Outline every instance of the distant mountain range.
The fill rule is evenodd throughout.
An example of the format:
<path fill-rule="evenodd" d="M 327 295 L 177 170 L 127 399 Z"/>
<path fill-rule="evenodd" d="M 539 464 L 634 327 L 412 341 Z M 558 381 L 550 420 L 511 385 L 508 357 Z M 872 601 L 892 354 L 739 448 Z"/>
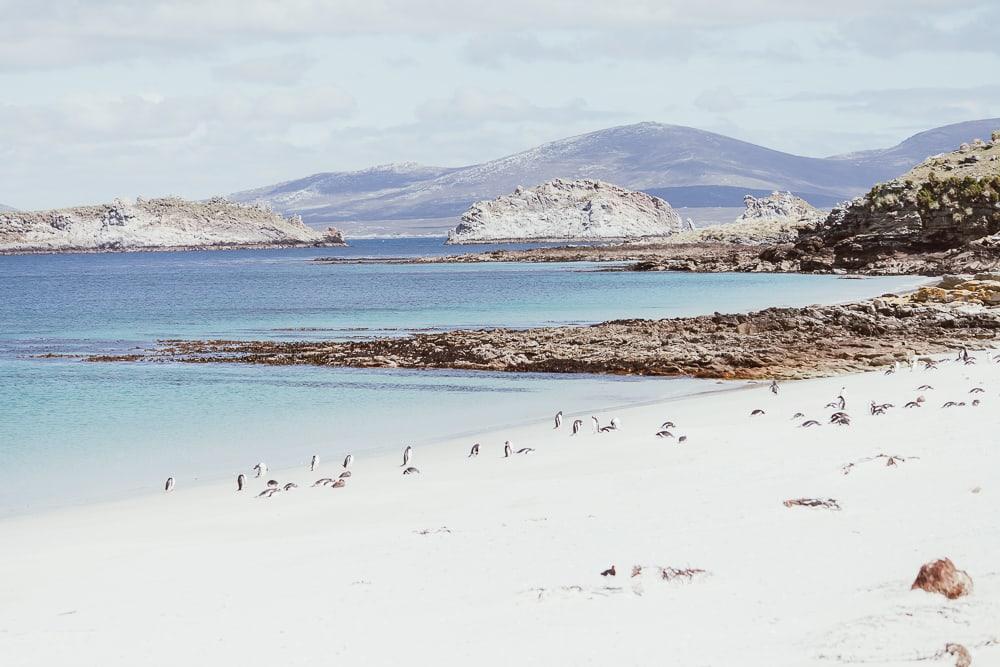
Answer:
<path fill-rule="evenodd" d="M 822 158 L 797 156 L 695 128 L 649 122 L 615 127 L 548 143 L 523 152 L 476 165 L 454 168 L 434 167 L 407 163 L 378 166 L 359 171 L 324 173 L 229 195 L 232 200 L 267 202 L 282 214 L 299 214 L 310 225 L 341 224 L 350 231 L 366 226 L 342 224 L 458 217 L 472 202 L 509 193 L 518 185 L 530 187 L 554 178 L 594 178 L 662 197 L 676 207 L 741 207 L 744 194 L 765 195 L 776 189 L 791 191 L 822 209 L 867 191 L 874 183 L 897 177 L 930 155 L 945 152 L 975 138 L 989 138 L 991 131 L 1000 127 L 1000 118 L 965 122 L 921 132 L 893 147 Z"/>
<path fill-rule="evenodd" d="M 16 209 L 12 207 L 0 203 L 0 212 L 11 212 L 16 211 Z"/>

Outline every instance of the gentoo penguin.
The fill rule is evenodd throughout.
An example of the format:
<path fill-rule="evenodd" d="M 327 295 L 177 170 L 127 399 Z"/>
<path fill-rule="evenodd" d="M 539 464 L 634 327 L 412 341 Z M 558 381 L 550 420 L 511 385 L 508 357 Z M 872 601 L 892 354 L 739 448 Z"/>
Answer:
<path fill-rule="evenodd" d="M 779 391 L 779 386 L 776 380 L 772 380 L 772 382 L 770 385 L 770 390 L 774 395 L 778 395 Z"/>
<path fill-rule="evenodd" d="M 505 458 L 509 458 L 512 454 L 512 449 L 511 445 L 509 441 L 506 441 L 504 445 L 504 456 Z"/>
<path fill-rule="evenodd" d="M 479 456 L 480 445 L 480 443 L 476 442 L 472 447 L 468 456 L 469 457 Z"/>
<path fill-rule="evenodd" d="M 351 465 L 353 461 L 353 457 L 352 454 L 348 454 L 345 458 L 342 466 L 344 469 L 348 469 Z"/>
<path fill-rule="evenodd" d="M 613 417 L 610 422 L 610 425 L 613 430 L 617 430 L 619 429 L 621 424 L 619 418 L 617 417 Z"/>
<path fill-rule="evenodd" d="M 800 425 L 800 427 L 806 427 L 819 426 L 820 424 L 821 423 L 815 420 L 808 420 Z"/>
<path fill-rule="evenodd" d="M 281 490 L 277 488 L 267 488 L 257 495 L 258 498 L 265 497 L 269 498 Z"/>
<path fill-rule="evenodd" d="M 310 471 L 315 471 L 319 464 L 319 455 L 313 455 L 311 459 L 310 466 Z"/>
<path fill-rule="evenodd" d="M 324 486 L 328 484 L 331 484 L 335 481 L 331 478 L 322 478 L 317 480 L 312 486 L 315 487 L 320 486 Z"/>
<path fill-rule="evenodd" d="M 338 479 L 343 479 L 348 478 L 352 476 L 352 472 L 348 470 L 344 470 L 338 477 Z"/>
<path fill-rule="evenodd" d="M 288 482 L 290 483 L 285 484 L 283 488 L 284 491 L 288 491 L 292 489 L 298 488 L 298 485 L 292 482 Z"/>
<path fill-rule="evenodd" d="M 555 427 L 553 428 L 557 429 L 560 428 L 562 423 L 563 413 L 564 412 L 560 411 L 556 413 L 554 421 L 555 421 Z"/>
<path fill-rule="evenodd" d="M 674 437 L 672 433 L 669 431 L 665 429 L 658 431 L 655 435 L 660 438 L 670 438 Z"/>
<path fill-rule="evenodd" d="M 407 467 L 403 472 L 403 475 L 418 474 L 420 473 L 419 469 L 415 468 L 417 467 L 409 466 L 411 467 Z"/>
<path fill-rule="evenodd" d="M 516 451 L 516 454 L 530 454 L 534 452 L 535 451 L 534 449 L 529 447 L 525 447 L 520 449 Z"/>
<path fill-rule="evenodd" d="M 678 443 L 681 443 L 686 442 L 687 438 L 687 436 L 685 435 L 683 435 L 678 438 Z"/>
<path fill-rule="evenodd" d="M 791 419 L 793 420 L 801 418 L 805 416 L 802 412 L 798 412 L 793 415 Z"/>
<path fill-rule="evenodd" d="M 572 434 L 575 435 L 579 432 L 583 424 L 583 420 L 578 419 L 573 422 L 572 427 Z"/>
<path fill-rule="evenodd" d="M 254 466 L 253 469 L 256 473 L 255 477 L 259 478 L 266 474 L 268 469 L 265 463 L 260 462 Z"/>
<path fill-rule="evenodd" d="M 408 465 L 412 457 L 413 451 L 412 446 L 408 446 L 404 449 L 403 456 L 403 462 L 400 467 L 404 467 Z"/>
<path fill-rule="evenodd" d="M 268 488 L 277 488 L 279 484 L 277 480 L 271 479 L 272 480 L 268 480 L 267 484 L 266 484 Z"/>
<path fill-rule="evenodd" d="M 168 477 L 165 484 L 164 488 L 165 492 L 169 492 L 173 490 L 175 483 L 174 477 Z"/>
<path fill-rule="evenodd" d="M 970 394 L 979 393 L 984 393 L 985 391 L 983 388 L 979 387 L 975 387 L 969 391 Z"/>
<path fill-rule="evenodd" d="M 236 483 L 237 481 L 237 490 L 241 492 L 244 488 L 246 483 L 246 478 L 244 474 L 240 473 L 237 478 Z"/>
<path fill-rule="evenodd" d="M 760 409 L 754 409 L 750 414 L 750 416 L 755 416 L 764 415 L 766 414 L 764 410 Z"/>
<path fill-rule="evenodd" d="M 592 419 L 594 427 L 594 432 L 599 434 L 600 430 L 600 423 L 597 417 L 592 415 Z"/>
<path fill-rule="evenodd" d="M 665 421 L 661 426 L 660 428 L 666 430 L 664 429 L 676 428 L 676 424 L 674 422 L 670 421 Z"/>

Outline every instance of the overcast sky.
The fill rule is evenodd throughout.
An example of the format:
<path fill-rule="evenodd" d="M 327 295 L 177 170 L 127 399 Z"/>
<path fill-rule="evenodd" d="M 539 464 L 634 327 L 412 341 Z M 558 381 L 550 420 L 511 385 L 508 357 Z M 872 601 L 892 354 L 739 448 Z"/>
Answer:
<path fill-rule="evenodd" d="M 450 166 L 481 162 L 552 140 L 610 126 L 648 120 L 703 128 L 794 153 L 816 156 L 891 145 L 919 130 L 962 120 L 1000 116 L 1000 3 L 993 0 L 840 0 L 833 2 L 758 0 L 326 0 L 85 0 L 0 0 L 0 202 L 26 209 L 107 201 L 116 196 L 175 194 L 198 199 L 324 171 L 359 169 L 379 163 L 408 161 Z"/>

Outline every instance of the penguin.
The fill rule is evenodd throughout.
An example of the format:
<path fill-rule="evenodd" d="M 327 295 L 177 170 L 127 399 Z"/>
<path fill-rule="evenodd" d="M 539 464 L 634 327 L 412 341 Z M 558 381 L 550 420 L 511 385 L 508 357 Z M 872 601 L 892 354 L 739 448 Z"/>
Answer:
<path fill-rule="evenodd" d="M 605 577 L 610 576 L 616 576 L 616 570 L 615 565 L 611 565 L 609 568 L 601 572 L 600 574 Z"/>
<path fill-rule="evenodd" d="M 572 427 L 572 434 L 575 435 L 579 432 L 583 425 L 583 420 L 578 419 L 573 422 Z"/>
<path fill-rule="evenodd" d="M 403 462 L 400 467 L 404 467 L 408 465 L 412 457 L 413 451 L 413 447 L 408 445 L 404 450 L 403 455 Z"/>
<path fill-rule="evenodd" d="M 668 429 L 672 428 L 676 428 L 676 426 L 674 422 L 670 421 L 665 421 L 661 426 L 660 428 L 665 430 Z"/>
<path fill-rule="evenodd" d="M 669 431 L 665 429 L 658 431 L 655 435 L 660 438 L 674 438 L 673 434 Z"/>
<path fill-rule="evenodd" d="M 346 486 L 347 480 L 345 479 L 338 479 L 332 483 L 331 488 L 342 488 Z"/>
<path fill-rule="evenodd" d="M 975 387 L 969 391 L 970 394 L 979 393 L 984 393 L 985 391 L 983 388 L 979 387 Z"/>
<path fill-rule="evenodd" d="M 266 484 L 268 488 L 277 488 L 280 484 L 276 481 L 278 480 L 270 479 L 272 480 L 268 480 L 267 484 Z"/>
<path fill-rule="evenodd" d="M 821 423 L 815 420 L 808 420 L 800 425 L 800 427 L 806 427 L 819 426 L 820 424 Z"/>
<path fill-rule="evenodd" d="M 683 443 L 687 441 L 687 436 L 685 435 L 681 435 L 678 439 L 678 443 Z"/>
<path fill-rule="evenodd" d="M 246 482 L 246 476 L 241 472 L 238 476 L 236 481 L 237 485 L 237 492 L 244 490 Z"/>
<path fill-rule="evenodd" d="M 480 447 L 480 443 L 476 442 L 472 447 L 468 456 L 469 457 L 479 456 Z"/>
<path fill-rule="evenodd" d="M 561 426 L 563 417 L 563 413 L 564 412 L 560 411 L 556 413 L 554 420 L 555 424 L 555 429 L 559 429 Z"/>
<path fill-rule="evenodd" d="M 403 472 L 403 475 L 418 474 L 420 473 L 419 469 L 415 468 L 417 467 L 409 466 L 411 467 L 407 467 Z"/>
<path fill-rule="evenodd" d="M 259 478 L 266 474 L 268 469 L 265 463 L 260 462 L 254 466 L 253 469 L 256 473 L 255 477 Z"/>
<path fill-rule="evenodd" d="M 618 417 L 613 417 L 610 422 L 610 427 L 611 425 L 612 430 L 617 430 L 621 427 L 621 423 Z"/>
<path fill-rule="evenodd" d="M 516 451 L 516 454 L 530 454 L 534 452 L 535 451 L 534 449 L 529 447 L 525 447 L 520 449 Z"/>
<path fill-rule="evenodd" d="M 331 478 L 322 478 L 317 480 L 312 486 L 315 487 L 320 486 L 324 486 L 328 484 L 331 484 L 335 481 Z"/>
<path fill-rule="evenodd" d="M 281 490 L 277 488 L 267 488 L 257 495 L 258 498 L 265 497 L 269 498 Z"/>
<path fill-rule="evenodd" d="M 292 489 L 298 488 L 298 485 L 292 482 L 288 482 L 290 483 L 285 484 L 283 488 L 284 491 L 288 491 Z"/>
<path fill-rule="evenodd" d="M 349 478 L 353 475 L 351 471 L 346 471 L 345 469 L 338 477 L 338 479 L 342 479 Z"/>
<path fill-rule="evenodd" d="M 504 458 L 509 458 L 512 454 L 512 449 L 511 445 L 509 441 L 506 441 L 504 445 Z"/>
<path fill-rule="evenodd" d="M 315 471 L 319 464 L 319 456 L 314 454 L 311 459 L 310 466 L 310 471 Z"/>
<path fill-rule="evenodd" d="M 805 416 L 802 412 L 798 412 L 793 415 L 791 419 L 794 420 L 801 418 Z"/>
<path fill-rule="evenodd" d="M 600 423 L 597 417 L 592 415 L 592 419 L 594 427 L 594 432 L 599 434 L 600 430 Z"/>
<path fill-rule="evenodd" d="M 352 454 L 348 454 L 345 458 L 342 466 L 345 470 L 349 468 L 353 462 L 353 458 Z"/>
<path fill-rule="evenodd" d="M 771 384 L 770 385 L 770 390 L 772 394 L 777 395 L 778 395 L 779 391 L 779 386 L 776 380 L 772 380 Z"/>
<path fill-rule="evenodd" d="M 764 410 L 760 409 L 754 409 L 750 414 L 750 416 L 757 416 L 764 415 L 766 414 Z"/>
<path fill-rule="evenodd" d="M 165 492 L 170 492 L 174 489 L 175 481 L 173 477 L 168 477 L 165 483 L 165 487 L 164 488 Z"/>

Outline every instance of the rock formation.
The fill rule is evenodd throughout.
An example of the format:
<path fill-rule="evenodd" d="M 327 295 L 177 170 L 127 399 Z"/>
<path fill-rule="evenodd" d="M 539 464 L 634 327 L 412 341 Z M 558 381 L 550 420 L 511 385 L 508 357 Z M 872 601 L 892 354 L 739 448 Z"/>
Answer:
<path fill-rule="evenodd" d="M 946 558 L 923 564 L 910 590 L 919 589 L 932 593 L 938 593 L 952 599 L 968 595 L 972 592 L 973 584 L 971 577 L 964 571 L 958 570 L 950 559 Z"/>
<path fill-rule="evenodd" d="M 447 242 L 451 244 L 512 241 L 607 240 L 667 237 L 681 230 L 683 224 L 680 217 L 665 200 L 643 193 L 631 191 L 601 181 L 585 179 L 569 181 L 556 179 L 528 189 L 518 187 L 513 194 L 475 203 L 462 215 L 460 224 L 450 233 Z"/>
<path fill-rule="evenodd" d="M 265 207 L 242 205 L 218 198 L 203 202 L 188 201 L 176 198 L 117 200 L 110 204 L 34 212 L 0 213 L 0 253 L 122 251 L 168 249 L 295 246 L 333 246 L 345 244 L 340 232 L 330 227 L 325 233 L 309 228 L 298 218 L 285 218 Z"/>
<path fill-rule="evenodd" d="M 168 360 L 186 362 L 254 363 L 272 365 L 313 365 L 335 367 L 440 368 L 494 371 L 585 373 L 756 379 L 792 379 L 871 370 L 908 359 L 910 355 L 950 352 L 957 347 L 983 347 L 1000 338 L 1000 309 L 976 304 L 915 303 L 909 296 L 896 296 L 849 304 L 795 308 L 772 308 L 752 313 L 655 320 L 617 320 L 589 326 L 546 327 L 524 330 L 502 329 L 454 331 L 360 341 L 283 342 L 279 341 L 166 341 L 155 350 L 116 357 L 97 356 L 90 361 Z"/>
<path fill-rule="evenodd" d="M 748 194 L 744 198 L 745 211 L 732 223 L 715 225 L 675 235 L 670 239 L 670 243 L 731 243 L 747 245 L 762 245 L 794 242 L 803 231 L 812 230 L 826 215 L 804 200 L 788 192 L 775 191 L 770 196 L 758 198 Z"/>
<path fill-rule="evenodd" d="M 840 269 L 873 273 L 935 273 L 991 270 L 1000 266 L 1000 132 L 994 132 L 990 142 L 978 141 L 963 145 L 957 151 L 931 157 L 900 178 L 874 186 L 868 194 L 838 207 L 814 231 L 803 233 L 786 256 L 799 260 L 803 270 L 823 270 Z"/>

